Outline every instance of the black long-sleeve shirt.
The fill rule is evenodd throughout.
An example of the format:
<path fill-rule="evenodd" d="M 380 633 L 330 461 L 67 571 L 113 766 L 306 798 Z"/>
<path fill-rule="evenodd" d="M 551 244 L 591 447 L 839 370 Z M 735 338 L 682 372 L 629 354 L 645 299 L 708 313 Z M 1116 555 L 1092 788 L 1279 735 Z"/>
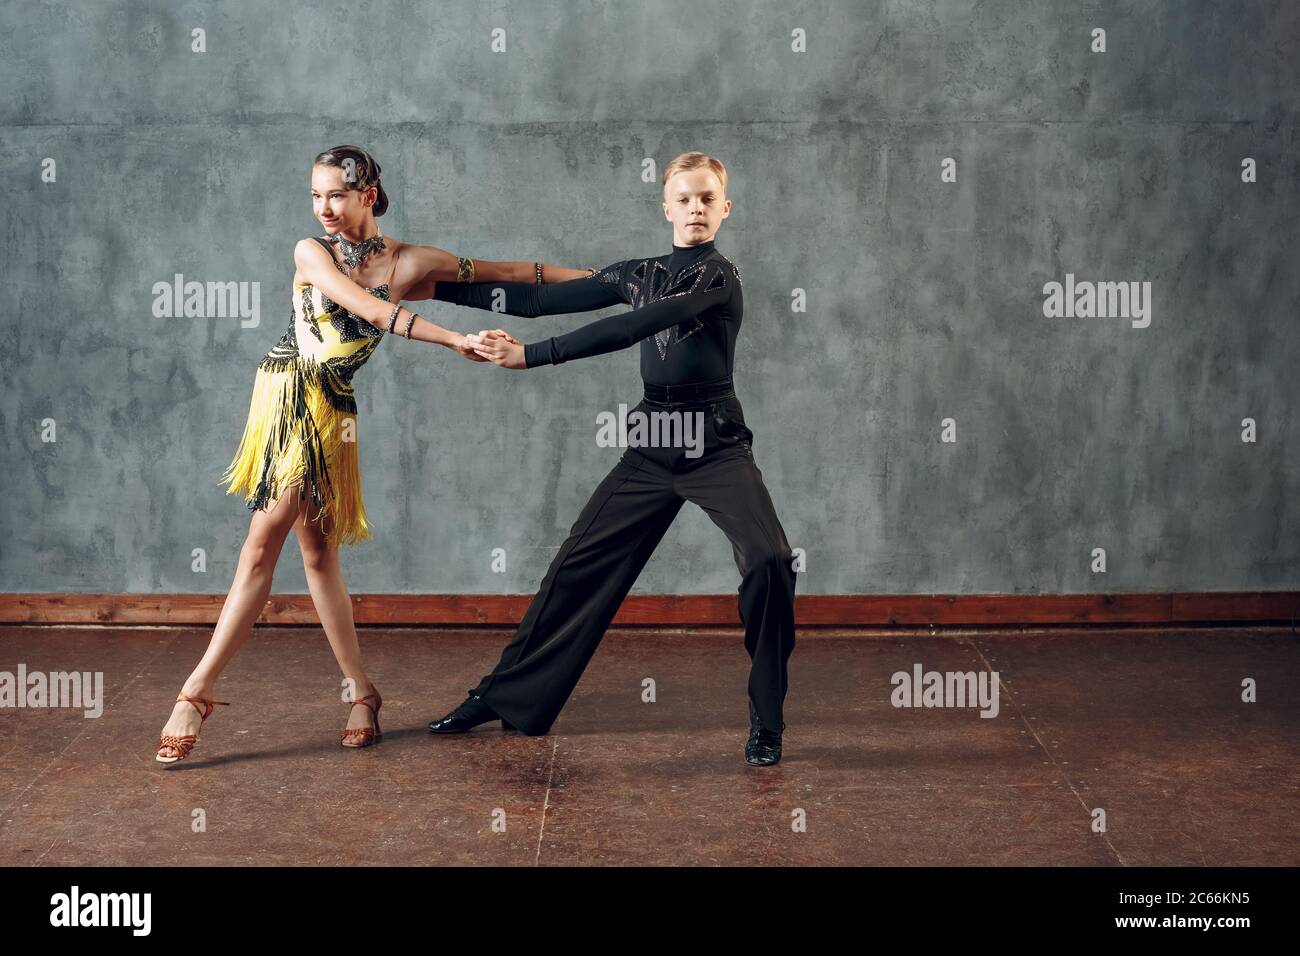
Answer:
<path fill-rule="evenodd" d="M 660 385 L 678 385 L 714 381 L 732 375 L 735 342 L 742 319 L 743 303 L 740 276 L 734 265 L 708 242 L 688 247 L 673 246 L 672 254 L 651 258 L 619 261 L 588 278 L 549 284 L 497 282 L 469 283 L 437 282 L 434 298 L 515 316 L 535 316 L 594 310 L 620 304 L 632 305 L 633 311 L 603 318 L 565 334 L 525 345 L 525 366 L 529 368 L 603 354 L 641 342 L 640 367 L 644 382 Z"/>

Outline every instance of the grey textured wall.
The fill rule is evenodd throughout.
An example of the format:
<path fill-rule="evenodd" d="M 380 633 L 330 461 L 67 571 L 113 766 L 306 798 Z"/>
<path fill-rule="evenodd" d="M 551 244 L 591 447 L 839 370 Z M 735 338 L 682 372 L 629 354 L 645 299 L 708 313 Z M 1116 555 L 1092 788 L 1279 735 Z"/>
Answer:
<path fill-rule="evenodd" d="M 308 4 L 79 2 L 5 5 L 0 33 L 4 202 L 4 502 L 0 557 L 3 591 L 225 592 L 248 526 L 248 510 L 216 483 L 242 434 L 256 363 L 287 326 L 294 241 L 320 231 L 310 212 L 309 163 L 315 152 L 344 141 L 367 145 L 380 160 L 393 206 L 380 223 L 385 233 L 480 258 L 531 258 L 582 266 L 667 252 L 672 236 L 640 164 L 698 147 L 728 163 L 735 209 L 716 239 L 744 276 L 746 311 L 735 370 L 760 464 L 791 542 L 809 555 L 799 593 L 1055 592 L 1274 589 L 1297 587 L 1297 121 L 1297 3 L 1279 2 L 673 2 Z M 437 347 L 388 338 L 357 378 L 364 491 L 377 539 L 344 552 L 344 573 L 353 592 L 529 592 L 618 450 L 595 447 L 594 415 L 639 397 L 636 350 L 529 373 L 470 364 Z M 730 592 L 738 581 L 726 539 L 689 504 L 637 585 L 646 592 Z M 1153 308 L 1149 328 L 1118 318 L 1045 318 L 1042 287 L 1069 274 L 1088 281 L 1150 281 Z M 187 279 L 259 283 L 261 320 L 154 318 L 152 285 L 179 272 Z M 526 341 L 573 327 L 593 316 L 514 320 L 508 327 Z M 436 322 L 475 331 L 491 316 L 438 303 L 422 310 Z M 276 578 L 276 591 L 306 591 L 292 536 Z M 507 574 L 489 572 L 491 548 L 507 549 Z M 1107 573 L 1091 570 L 1093 548 L 1106 548 Z M 807 312 L 792 312 L 792 289 L 806 289 Z M 191 571 L 193 548 L 207 551 L 206 573 Z M 1106 29 L 1106 53 L 1090 51 L 1095 27 Z M 505 29 L 506 52 L 492 52 L 492 29 Z M 1242 182 L 1244 158 L 1256 161 L 1257 182 Z M 192 52 L 192 29 L 204 30 L 207 52 Z M 944 158 L 956 159 L 956 182 L 942 181 Z M 807 52 L 793 51 L 793 30 L 806 30 Z"/>

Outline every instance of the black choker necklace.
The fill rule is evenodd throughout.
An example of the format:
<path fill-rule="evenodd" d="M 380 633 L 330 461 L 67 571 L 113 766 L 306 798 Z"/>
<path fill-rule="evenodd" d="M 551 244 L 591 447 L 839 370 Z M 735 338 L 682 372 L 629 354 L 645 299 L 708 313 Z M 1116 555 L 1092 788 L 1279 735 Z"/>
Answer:
<path fill-rule="evenodd" d="M 337 245 L 345 261 L 352 270 L 359 267 L 365 258 L 373 252 L 381 251 L 385 248 L 382 233 L 378 232 L 373 236 L 356 243 L 351 242 L 339 233 L 329 237 L 329 241 Z"/>

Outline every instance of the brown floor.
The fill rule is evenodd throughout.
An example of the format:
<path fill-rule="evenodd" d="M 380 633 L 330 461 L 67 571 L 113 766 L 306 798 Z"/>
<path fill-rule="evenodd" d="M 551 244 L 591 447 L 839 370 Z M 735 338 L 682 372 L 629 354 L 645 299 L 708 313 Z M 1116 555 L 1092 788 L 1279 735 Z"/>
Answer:
<path fill-rule="evenodd" d="M 190 757 L 170 770 L 154 762 L 157 737 L 179 686 L 200 655 L 208 629 L 149 629 L 0 627 L 0 671 L 104 671 L 105 713 L 95 720 L 68 709 L 0 709 L 0 864 L 584 864 L 1295 865 L 1300 863 L 1300 698 L 1300 645 L 1287 629 L 1156 632 L 1091 631 L 835 637 L 802 634 L 791 662 L 784 760 L 771 769 L 744 766 L 746 657 L 738 634 L 611 631 L 549 737 L 503 734 L 494 723 L 467 735 L 434 737 L 425 724 L 453 707 L 496 661 L 509 631 L 363 630 L 362 640 L 373 678 L 385 696 L 382 744 L 349 752 L 336 743 L 346 718 L 332 656 L 319 629 L 261 629 L 219 683 L 219 707 Z M 996 669 L 1002 679 L 999 717 L 985 720 L 974 710 L 893 708 L 889 676 L 918 662 L 927 670 Z M 1257 680 L 1259 703 L 1240 702 L 1240 684 L 1246 676 Z M 1105 808 L 1107 832 L 1092 833 L 1089 811 Z M 657 703 L 641 702 L 641 680 L 656 680 Z M 191 832 L 193 809 L 206 811 L 207 832 Z M 807 832 L 791 831 L 796 808 L 806 812 Z M 493 812 L 504 813 L 507 832 L 493 832 Z"/>

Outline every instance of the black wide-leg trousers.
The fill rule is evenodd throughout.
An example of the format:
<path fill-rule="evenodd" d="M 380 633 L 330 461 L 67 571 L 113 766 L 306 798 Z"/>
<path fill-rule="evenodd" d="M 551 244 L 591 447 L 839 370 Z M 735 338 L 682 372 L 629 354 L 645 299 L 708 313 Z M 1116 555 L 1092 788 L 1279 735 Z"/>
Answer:
<path fill-rule="evenodd" d="M 633 411 L 703 413 L 702 455 L 690 458 L 686 448 L 629 447 L 586 504 L 552 562 L 512 641 L 504 648 L 498 665 L 470 692 L 483 698 L 498 714 L 527 735 L 546 734 L 572 692 L 625 597 L 685 501 L 695 502 L 729 538 L 740 575 L 739 612 L 751 665 L 747 691 L 765 727 L 779 732 L 783 726 L 783 704 L 787 689 L 787 662 L 795 643 L 794 611 L 795 561 L 752 453 L 752 432 L 745 426 L 740 402 L 733 396 L 707 404 L 641 402 Z"/>

